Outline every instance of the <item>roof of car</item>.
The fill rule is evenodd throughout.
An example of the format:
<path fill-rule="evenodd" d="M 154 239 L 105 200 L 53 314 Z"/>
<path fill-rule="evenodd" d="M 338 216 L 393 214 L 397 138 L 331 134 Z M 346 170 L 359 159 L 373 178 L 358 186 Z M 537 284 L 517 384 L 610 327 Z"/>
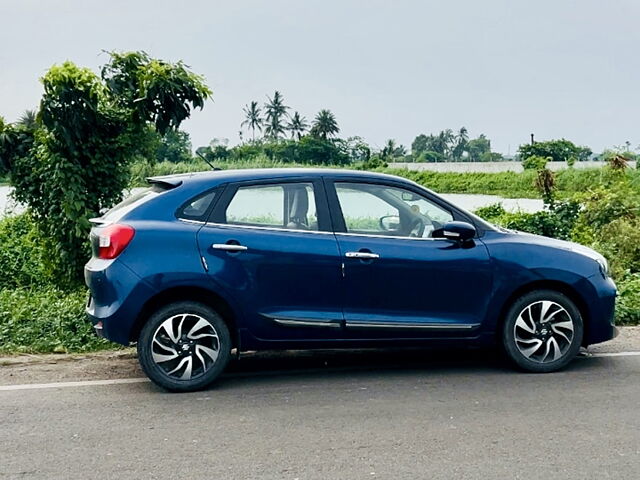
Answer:
<path fill-rule="evenodd" d="M 372 179 L 375 178 L 391 180 L 392 179 L 398 180 L 398 177 L 381 173 L 343 169 L 313 168 L 261 168 L 255 169 L 215 170 L 154 177 L 150 179 L 154 182 L 163 182 L 175 184 L 184 183 L 182 184 L 218 182 L 232 182 L 250 180 L 256 180 L 274 178 L 291 178 L 304 176 L 308 177 L 335 176 Z"/>

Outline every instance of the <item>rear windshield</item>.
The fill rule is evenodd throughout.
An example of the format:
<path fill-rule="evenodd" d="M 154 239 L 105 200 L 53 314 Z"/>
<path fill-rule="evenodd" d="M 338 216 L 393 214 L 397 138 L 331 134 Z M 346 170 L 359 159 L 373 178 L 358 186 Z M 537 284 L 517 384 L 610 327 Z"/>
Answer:
<path fill-rule="evenodd" d="M 109 222 L 117 222 L 128 213 L 165 191 L 167 189 L 158 185 L 154 185 L 146 188 L 135 188 L 130 191 L 130 195 L 126 196 L 124 200 L 109 210 L 102 216 L 102 220 Z"/>

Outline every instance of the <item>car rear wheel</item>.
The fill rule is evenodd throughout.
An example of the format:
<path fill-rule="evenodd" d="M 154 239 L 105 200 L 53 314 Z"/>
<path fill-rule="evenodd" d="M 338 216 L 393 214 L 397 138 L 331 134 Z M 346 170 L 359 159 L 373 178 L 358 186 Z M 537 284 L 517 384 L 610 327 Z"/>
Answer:
<path fill-rule="evenodd" d="M 185 301 L 173 303 L 162 308 L 152 315 L 142 329 L 138 343 L 139 362 L 143 370 L 154 383 L 170 391 L 193 391 L 208 387 L 222 372 L 230 359 L 231 341 L 229 331 L 224 321 L 214 310 L 203 304 Z"/>
<path fill-rule="evenodd" d="M 578 353 L 583 337 L 583 321 L 579 310 L 569 298 L 559 292 L 550 290 L 538 290 L 526 294 L 515 301 L 508 312 L 503 326 L 502 337 L 503 347 L 510 360 L 523 370 L 538 373 L 552 372 L 565 367 Z"/>

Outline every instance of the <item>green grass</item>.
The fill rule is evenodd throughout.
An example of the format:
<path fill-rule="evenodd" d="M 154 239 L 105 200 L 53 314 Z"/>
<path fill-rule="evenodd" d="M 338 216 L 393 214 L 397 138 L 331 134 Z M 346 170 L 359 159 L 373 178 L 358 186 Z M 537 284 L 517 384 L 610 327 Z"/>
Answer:
<path fill-rule="evenodd" d="M 539 194 L 534 185 L 537 172 L 530 170 L 519 173 L 513 172 L 483 173 L 475 172 L 463 173 L 451 172 L 413 171 L 396 168 L 378 168 L 377 171 L 407 178 L 417 182 L 437 192 L 446 193 L 488 194 L 511 198 L 539 198 Z M 608 172 L 600 168 L 591 169 L 569 169 L 556 172 L 557 198 L 567 198 L 576 193 L 583 192 L 603 183 Z M 150 176 L 163 175 L 202 171 L 207 171 L 212 168 L 201 160 L 194 160 L 189 162 L 177 163 L 164 162 L 153 164 L 138 161 L 132 165 L 132 186 L 146 186 L 146 178 Z M 311 165 L 277 162 L 273 162 L 265 156 L 259 156 L 252 160 L 227 162 L 216 162 L 215 167 L 226 169 L 296 167 L 310 167 Z M 640 189 L 640 170 L 630 170 L 626 173 Z M 344 168 L 346 167 L 335 165 L 328 168 Z M 358 168 L 358 165 L 351 165 L 346 168 Z"/>
<path fill-rule="evenodd" d="M 478 173 L 474 172 L 466 173 L 424 171 L 420 172 L 403 169 L 392 169 L 388 168 L 378 170 L 388 173 L 404 177 L 415 181 L 437 192 L 446 193 L 488 194 L 511 198 L 540 198 L 539 194 L 535 187 L 536 171 L 487 173 Z M 577 193 L 585 192 L 592 188 L 605 182 L 608 172 L 600 167 L 592 169 L 569 169 L 556 172 L 556 194 L 558 198 L 568 198 Z M 640 186 L 640 170 L 630 170 L 626 173 L 634 184 Z"/>
<path fill-rule="evenodd" d="M 0 353 L 68 353 L 94 351 L 104 349 L 113 349 L 115 345 L 95 336 L 85 314 L 84 307 L 88 295 L 84 288 L 68 292 L 52 287 L 29 289 L 25 288 L 9 289 L 0 289 Z"/>

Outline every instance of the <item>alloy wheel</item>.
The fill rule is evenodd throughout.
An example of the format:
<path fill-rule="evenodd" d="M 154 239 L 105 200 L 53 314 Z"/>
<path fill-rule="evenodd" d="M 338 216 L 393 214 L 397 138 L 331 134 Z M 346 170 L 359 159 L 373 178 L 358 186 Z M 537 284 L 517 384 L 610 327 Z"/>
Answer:
<path fill-rule="evenodd" d="M 210 321 L 196 314 L 184 313 L 172 316 L 163 321 L 153 334 L 151 352 L 153 360 L 156 364 L 169 378 L 180 380 L 191 380 L 202 376 L 216 363 L 220 350 L 220 342 L 218 333 Z"/>
<path fill-rule="evenodd" d="M 515 322 L 513 331 L 516 345 L 519 351 L 525 358 L 538 363 L 551 363 L 563 357 L 571 347 L 574 335 L 574 322 L 571 316 L 564 307 L 555 302 L 547 300 L 540 300 L 530 304 L 521 311 Z"/>

